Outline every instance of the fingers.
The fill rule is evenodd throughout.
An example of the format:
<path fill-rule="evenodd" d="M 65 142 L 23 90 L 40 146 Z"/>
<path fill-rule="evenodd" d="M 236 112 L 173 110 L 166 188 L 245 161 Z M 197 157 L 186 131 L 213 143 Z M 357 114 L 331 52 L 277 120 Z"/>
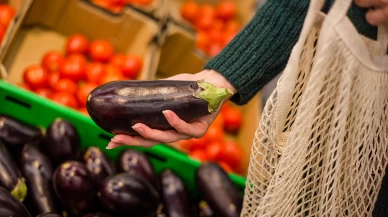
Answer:
<path fill-rule="evenodd" d="M 366 8 L 373 7 L 378 7 L 388 3 L 388 0 L 355 0 L 355 2 L 358 6 Z"/>
<path fill-rule="evenodd" d="M 169 143 L 174 142 L 178 140 L 183 140 L 188 139 L 191 137 L 190 136 L 182 134 L 178 132 L 173 130 L 167 131 L 163 131 L 149 128 L 149 127 L 143 124 L 140 123 L 133 125 L 133 129 L 139 133 L 140 135 L 146 139 L 150 140 L 159 141 L 165 143 Z"/>
<path fill-rule="evenodd" d="M 139 136 L 133 136 L 135 137 L 124 135 L 115 135 L 111 140 L 111 141 L 106 148 L 109 149 L 111 149 L 124 145 L 134 146 L 151 147 L 159 143 L 159 142 L 151 140 L 148 140 Z"/>
<path fill-rule="evenodd" d="M 382 7 L 375 10 L 371 10 L 367 12 L 366 17 L 367 21 L 371 24 L 373 25 L 377 25 L 379 24 L 388 22 L 388 3 L 387 6 Z"/>
<path fill-rule="evenodd" d="M 200 121 L 196 121 L 190 124 L 180 119 L 174 112 L 167 110 L 162 112 L 171 126 L 175 128 L 177 132 L 181 134 L 188 135 L 195 138 L 203 136 L 203 135 L 206 131 L 208 127 L 206 124 Z"/>

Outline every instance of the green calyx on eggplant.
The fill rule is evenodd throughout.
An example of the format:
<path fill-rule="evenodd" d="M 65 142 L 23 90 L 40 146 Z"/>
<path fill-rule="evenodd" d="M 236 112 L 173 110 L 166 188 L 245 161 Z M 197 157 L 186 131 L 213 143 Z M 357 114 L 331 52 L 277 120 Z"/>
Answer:
<path fill-rule="evenodd" d="M 26 144 L 23 148 L 20 155 L 19 160 L 19 167 L 24 178 L 26 179 L 29 192 L 27 196 L 30 200 L 33 206 L 37 213 L 41 213 L 58 212 L 57 199 L 53 189 L 52 182 L 53 171 L 51 162 L 50 162 L 49 158 L 36 147 L 30 144 Z"/>
<path fill-rule="evenodd" d="M 106 178 L 101 185 L 98 194 L 97 194 L 102 204 L 116 216 L 119 215 L 135 217 L 155 217 L 160 211 L 160 198 L 153 186 L 143 179 L 128 173 L 120 173 Z"/>
<path fill-rule="evenodd" d="M 97 191 L 88 171 L 83 163 L 75 161 L 66 161 L 59 166 L 55 171 L 53 177 L 53 183 L 55 192 L 57 196 L 60 200 L 66 207 L 70 211 L 77 216 L 86 214 L 93 206 L 96 200 Z"/>
<path fill-rule="evenodd" d="M 142 123 L 154 129 L 165 130 L 169 130 L 173 129 L 164 116 L 162 112 L 166 110 L 170 110 L 177 114 L 181 119 L 187 122 L 191 122 L 203 116 L 209 115 L 217 110 L 223 100 L 233 95 L 232 91 L 226 88 L 219 88 L 209 82 L 201 81 L 155 80 L 149 81 L 116 81 L 107 83 L 96 88 L 90 93 L 87 99 L 87 110 L 94 122 L 102 129 L 113 134 L 139 135 L 132 127 L 137 123 Z"/>
<path fill-rule="evenodd" d="M 202 197 L 207 203 L 210 207 L 214 214 L 214 216 L 233 217 L 239 217 L 242 209 L 242 205 L 243 199 L 238 189 L 234 185 L 227 174 L 217 163 L 212 162 L 208 162 L 202 164 L 198 169 L 196 175 L 196 183 Z"/>
<path fill-rule="evenodd" d="M 0 142 L 0 185 L 10 191 L 12 195 L 20 201 L 23 202 L 27 194 L 27 186 L 25 182 L 25 180 L 17 166 L 16 162 L 13 160 L 10 154 L 3 143 Z"/>
<path fill-rule="evenodd" d="M 115 168 L 113 162 L 105 156 L 105 155 L 99 148 L 91 146 L 86 151 L 83 157 L 86 167 L 90 174 L 97 187 L 106 177 L 113 175 L 115 172 Z"/>
<path fill-rule="evenodd" d="M 72 123 L 60 118 L 58 118 L 52 122 L 48 128 L 46 134 L 44 141 L 42 145 L 43 146 L 42 150 L 45 150 L 55 167 L 64 161 L 71 160 L 77 160 L 80 156 L 80 140 L 79 135 L 76 129 Z"/>
<path fill-rule="evenodd" d="M 183 182 L 174 172 L 168 169 L 161 173 L 161 180 L 162 188 L 163 202 L 165 210 L 166 215 L 170 217 L 193 217 L 192 213 L 192 209 L 189 194 Z"/>
<path fill-rule="evenodd" d="M 4 216 L 8 217 L 12 216 L 13 217 L 31 217 L 31 215 L 27 209 L 22 202 L 21 202 L 12 195 L 7 189 L 0 186 L 0 216 Z"/>

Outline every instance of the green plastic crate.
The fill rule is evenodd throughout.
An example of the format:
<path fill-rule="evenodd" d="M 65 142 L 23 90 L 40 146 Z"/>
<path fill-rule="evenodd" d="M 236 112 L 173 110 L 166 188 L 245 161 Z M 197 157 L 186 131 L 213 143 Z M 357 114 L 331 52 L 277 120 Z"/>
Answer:
<path fill-rule="evenodd" d="M 42 97 L 13 85 L 3 80 L 0 80 L 0 113 L 22 121 L 33 126 L 42 126 L 46 129 L 52 121 L 59 117 L 72 122 L 80 135 L 81 141 L 81 148 L 85 149 L 90 146 L 94 146 L 98 147 L 110 158 L 115 161 L 121 150 L 125 148 L 132 148 L 144 152 L 149 158 L 156 172 L 159 173 L 163 170 L 168 168 L 174 171 L 185 183 L 188 189 L 192 192 L 198 192 L 194 181 L 196 169 L 200 166 L 200 162 L 188 157 L 185 153 L 179 151 L 169 146 L 162 144 L 149 148 L 129 147 L 127 146 L 109 150 L 105 148 L 108 143 L 113 136 L 100 128 L 88 117 L 72 109 L 62 106 Z M 246 178 L 234 174 L 230 174 L 230 178 L 242 193 L 245 187 Z"/>

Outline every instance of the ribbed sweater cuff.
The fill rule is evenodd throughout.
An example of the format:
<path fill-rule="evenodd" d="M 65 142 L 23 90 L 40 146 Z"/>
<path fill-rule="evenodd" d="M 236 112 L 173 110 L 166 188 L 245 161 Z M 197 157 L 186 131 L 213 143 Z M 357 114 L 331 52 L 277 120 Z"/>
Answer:
<path fill-rule="evenodd" d="M 254 17 L 236 37 L 224 48 L 222 52 L 211 60 L 205 65 L 205 69 L 212 69 L 222 74 L 238 91 L 231 99 L 234 103 L 241 105 L 246 103 L 267 83 L 284 69 L 292 49 L 298 39 L 308 8 L 309 0 L 301 0 L 297 1 L 289 0 L 270 0 L 263 4 Z"/>

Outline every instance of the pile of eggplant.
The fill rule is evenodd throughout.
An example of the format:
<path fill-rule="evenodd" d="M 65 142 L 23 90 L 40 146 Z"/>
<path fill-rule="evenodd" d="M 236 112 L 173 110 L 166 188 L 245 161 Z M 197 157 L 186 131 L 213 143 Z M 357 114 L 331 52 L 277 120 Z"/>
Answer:
<path fill-rule="evenodd" d="M 158 174 L 154 170 L 148 158 L 144 153 L 131 149 L 123 149 L 115 163 L 98 148 L 91 146 L 85 150 L 80 149 L 80 136 L 73 124 L 66 120 L 58 118 L 51 123 L 46 129 L 33 127 L 11 117 L 0 114 L 0 217 L 132 217 L 239 217 L 242 207 L 242 196 L 238 190 L 232 183 L 227 174 L 217 163 L 203 163 L 198 169 L 195 175 L 199 194 L 190 194 L 181 178 L 174 171 L 167 169 Z"/>

